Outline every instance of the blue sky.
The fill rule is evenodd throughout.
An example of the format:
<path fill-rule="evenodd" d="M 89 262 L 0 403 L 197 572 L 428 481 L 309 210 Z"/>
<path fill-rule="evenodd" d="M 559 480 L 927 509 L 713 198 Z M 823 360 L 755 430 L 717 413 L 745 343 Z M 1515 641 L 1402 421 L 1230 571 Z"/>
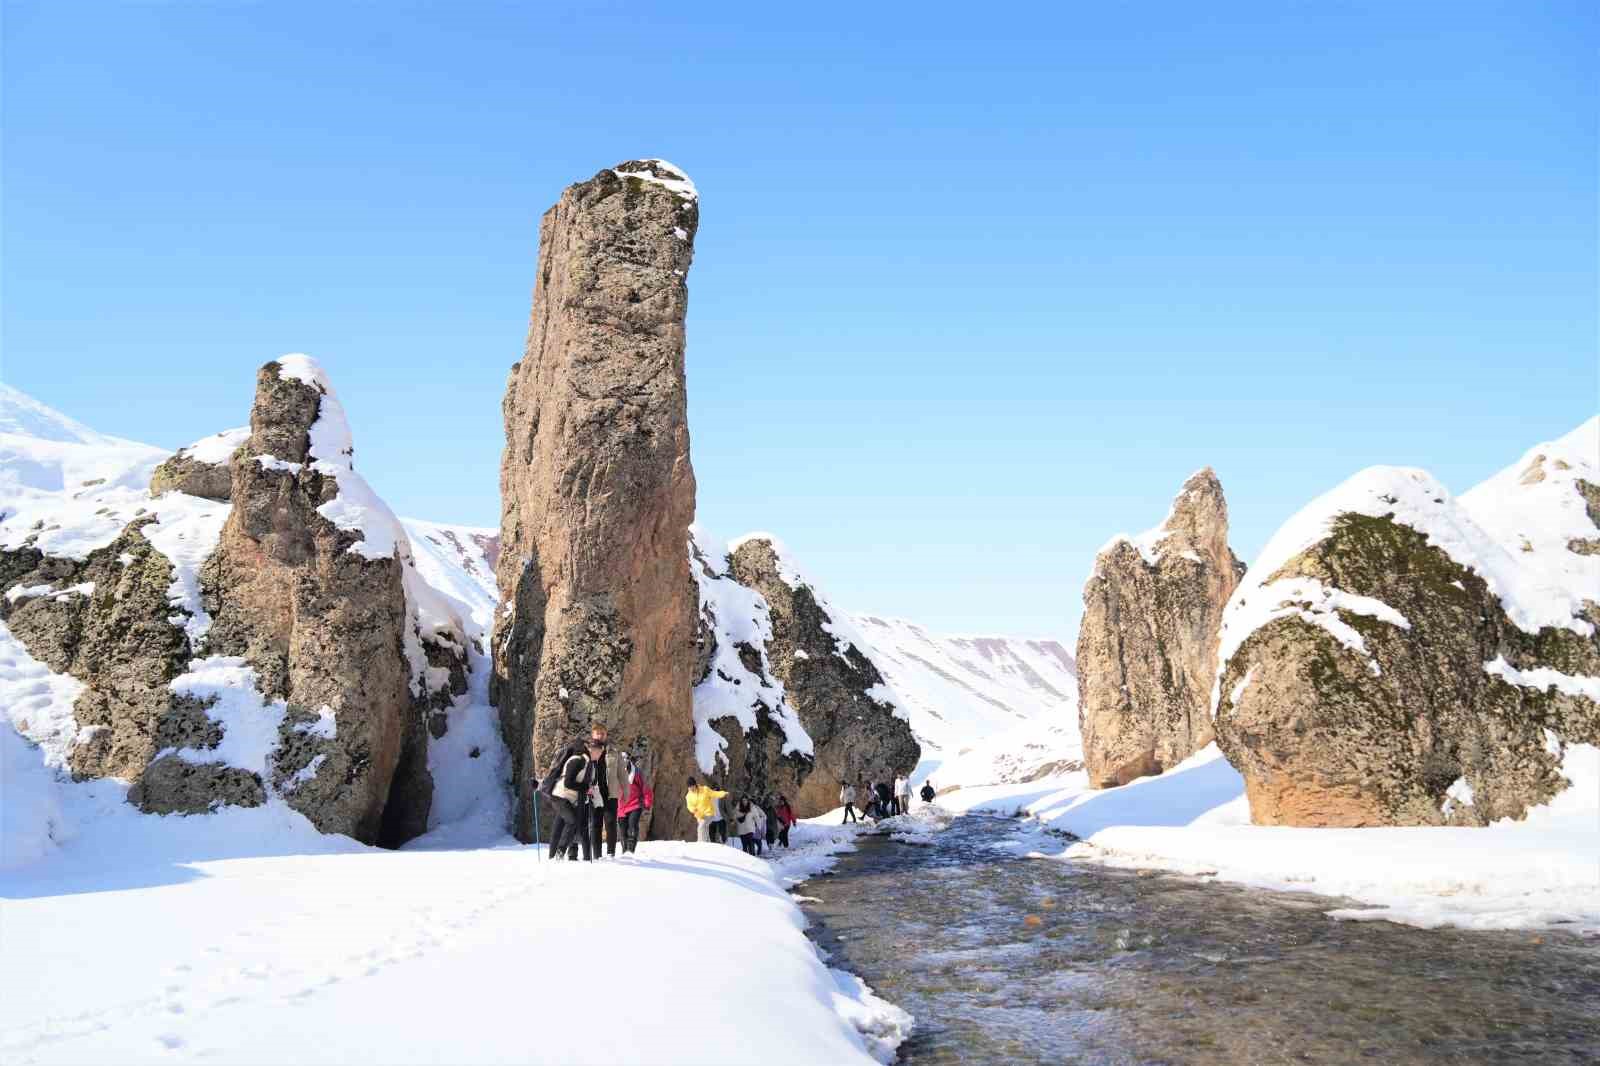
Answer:
<path fill-rule="evenodd" d="M 1597 7 L 1591 3 L 1063 4 L 1028 7 L 643 5 L 8 3 L 3 4 L 3 379 L 103 431 L 173 447 L 246 418 L 255 367 L 279 353 L 306 350 L 324 362 L 352 415 L 359 467 L 401 513 L 496 525 L 501 393 L 526 331 L 539 216 L 569 184 L 623 159 L 660 155 L 689 171 L 703 194 L 688 325 L 691 434 L 701 521 L 725 537 L 758 528 L 780 532 L 836 602 L 957 630 L 1071 635 L 1093 553 L 1112 533 L 1155 525 L 1186 474 L 1211 463 L 1229 494 L 1236 550 L 1248 559 L 1298 506 L 1366 464 L 1425 465 L 1459 492 L 1597 409 Z"/>

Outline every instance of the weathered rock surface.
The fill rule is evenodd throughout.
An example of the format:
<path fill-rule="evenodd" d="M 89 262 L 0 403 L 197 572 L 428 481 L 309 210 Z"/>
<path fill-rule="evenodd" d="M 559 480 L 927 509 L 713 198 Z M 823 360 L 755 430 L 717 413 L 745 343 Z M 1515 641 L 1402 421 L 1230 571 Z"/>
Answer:
<path fill-rule="evenodd" d="M 802 778 L 795 772 L 795 790 L 787 793 L 802 818 L 836 808 L 840 782 L 910 774 L 922 755 L 907 719 L 898 713 L 880 671 L 849 635 L 852 628 L 846 616 L 829 605 L 787 565 L 771 539 L 755 538 L 738 543 L 728 556 L 728 572 L 735 581 L 760 593 L 770 611 L 771 637 L 765 648 L 766 658 L 814 749 L 814 768 Z M 771 751 L 774 739 L 771 730 L 757 735 L 767 770 L 787 792 L 783 777 L 773 775 Z"/>
<path fill-rule="evenodd" d="M 1084 610 L 1076 652 L 1080 727 L 1087 770 L 1093 787 L 1110 787 L 1172 767 L 1213 740 L 1210 702 L 1222 610 L 1245 569 L 1228 546 L 1227 508 L 1220 483 L 1209 467 L 1191 476 L 1182 487 L 1163 526 L 1135 538 L 1118 538 L 1102 549 L 1084 591 Z"/>
<path fill-rule="evenodd" d="M 1569 745 L 1600 743 L 1600 637 L 1596 637 L 1596 585 L 1552 585 L 1543 575 L 1584 561 L 1579 552 L 1533 564 L 1523 542 L 1566 553 L 1565 535 L 1540 538 L 1540 531 L 1559 533 L 1585 513 L 1581 482 L 1593 478 L 1593 449 L 1587 455 L 1562 457 L 1570 476 L 1548 496 L 1556 510 L 1540 516 L 1537 498 L 1497 490 L 1481 505 L 1504 516 L 1514 543 L 1502 545 L 1425 472 L 1384 468 L 1365 471 L 1307 507 L 1280 531 L 1229 603 L 1224 623 L 1215 729 L 1223 752 L 1245 778 L 1253 820 L 1259 824 L 1326 826 L 1481 824 L 1517 817 L 1568 787 L 1561 763 Z M 1579 532 L 1600 533 L 1590 515 Z"/>
<path fill-rule="evenodd" d="M 411 622 L 403 582 L 404 536 L 393 517 L 352 469 L 350 439 L 341 407 L 316 365 L 300 357 L 286 357 L 260 368 L 249 438 L 233 468 L 232 507 L 218 546 L 201 570 L 203 602 L 213 620 L 206 643 L 211 654 L 240 656 L 254 668 L 262 695 L 287 702 L 274 764 L 274 786 L 320 829 L 371 842 L 398 842 L 425 826 L 428 792 L 424 717 L 413 704 L 412 670 L 406 650 Z M 391 797 L 399 768 L 404 787 Z"/>
<path fill-rule="evenodd" d="M 613 743 L 648 758 L 658 796 L 650 836 L 683 837 L 691 826 L 682 799 L 687 776 L 695 772 L 691 691 L 694 670 L 695 598 L 683 544 L 694 509 L 684 374 L 686 283 L 698 221 L 698 199 L 684 174 L 659 161 L 628 161 L 569 187 L 542 220 L 531 324 L 524 356 L 512 369 L 503 408 L 507 441 L 501 468 L 502 522 L 497 577 L 502 604 L 493 639 L 493 699 L 500 712 L 518 791 L 516 830 L 529 837 L 531 789 L 558 747 L 598 721 L 609 726 Z"/>
<path fill-rule="evenodd" d="M 87 685 L 73 708 L 81 736 L 69 759 L 74 773 L 86 777 L 139 778 L 159 750 L 205 740 L 204 714 L 197 719 L 191 707 L 174 707 L 169 683 L 184 670 L 191 654 L 184 628 L 169 621 L 174 609 L 168 598 L 174 572 L 168 560 L 149 543 L 144 532 L 157 520 L 152 516 L 134 520 L 115 541 L 80 561 L 26 552 L 8 553 L 7 594 L 0 602 L 0 616 L 33 656 L 58 673 L 69 673 Z"/>
<path fill-rule="evenodd" d="M 231 460 L 234 452 L 249 438 L 249 429 L 242 428 L 222 432 L 197 442 L 180 450 L 156 468 L 151 477 L 150 491 L 153 496 L 172 491 L 225 503 L 230 499 L 232 486 Z"/>
<path fill-rule="evenodd" d="M 794 800 L 815 766 L 814 747 L 769 660 L 773 628 L 768 602 L 754 589 L 739 583 L 728 573 L 729 559 L 723 546 L 712 547 L 713 559 L 692 534 L 688 549 L 699 604 L 693 694 L 699 768 L 716 788 L 757 798 L 780 793 Z"/>

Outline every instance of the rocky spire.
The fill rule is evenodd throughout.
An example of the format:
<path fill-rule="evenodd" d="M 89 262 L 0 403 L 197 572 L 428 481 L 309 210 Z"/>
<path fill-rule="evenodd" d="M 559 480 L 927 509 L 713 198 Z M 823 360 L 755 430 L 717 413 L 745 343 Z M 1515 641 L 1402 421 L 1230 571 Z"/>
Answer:
<path fill-rule="evenodd" d="M 322 831 L 346 833 L 364 841 L 397 843 L 423 827 L 384 825 L 403 748 L 425 744 L 420 717 L 412 711 L 411 669 L 405 653 L 409 616 L 401 575 L 405 540 L 396 520 L 354 470 L 349 432 L 338 400 L 317 363 L 304 356 L 287 356 L 261 367 L 250 418 L 251 432 L 233 469 L 232 506 L 217 548 L 200 571 L 205 605 L 213 620 L 205 647 L 213 655 L 241 656 L 250 664 L 263 697 L 285 701 L 284 718 L 273 763 L 274 785 Z M 393 810 L 427 812 L 426 794 L 406 796 Z M 423 764 L 421 775 L 407 785 L 414 792 L 432 792 Z"/>
<path fill-rule="evenodd" d="M 697 602 L 684 545 L 694 510 L 694 479 L 689 457 L 684 362 L 688 273 L 698 221 L 698 196 L 685 174 L 661 160 L 627 161 L 568 188 L 542 219 L 531 324 L 523 358 L 512 369 L 503 406 L 507 442 L 501 466 L 502 523 L 497 576 L 502 605 L 493 640 L 495 671 L 492 692 L 512 755 L 518 795 L 517 831 L 529 836 L 530 787 L 559 747 L 598 721 L 609 726 L 614 746 L 648 757 L 658 795 L 651 835 L 672 838 L 688 829 L 681 793 L 695 764 L 691 696 Z"/>
<path fill-rule="evenodd" d="M 1213 740 L 1209 709 L 1222 610 L 1244 570 L 1227 544 L 1227 508 L 1219 480 L 1208 466 L 1186 480 L 1162 526 L 1136 537 L 1117 536 L 1101 550 L 1084 591 L 1084 612 L 1077 649 L 1080 725 L 1090 782 L 1097 787 L 1109 787 L 1171 767 Z"/>

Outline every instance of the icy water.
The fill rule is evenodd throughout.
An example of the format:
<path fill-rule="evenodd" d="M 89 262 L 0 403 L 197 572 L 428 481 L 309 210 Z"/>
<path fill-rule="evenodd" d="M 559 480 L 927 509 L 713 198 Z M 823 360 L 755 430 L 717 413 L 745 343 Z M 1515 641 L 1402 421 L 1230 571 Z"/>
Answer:
<path fill-rule="evenodd" d="M 916 1017 L 916 1033 L 900 1050 L 905 1063 L 1600 1063 L 1600 942 L 1550 933 L 1472 933 L 1328 919 L 1322 912 L 1342 904 L 1323 897 L 1250 891 L 1171 875 L 1112 870 L 1089 863 L 1021 858 L 1003 845 L 1014 842 L 1019 823 L 995 817 L 960 818 L 929 847 L 869 837 L 830 874 L 805 883 L 813 935 L 835 965 L 849 970 Z"/>

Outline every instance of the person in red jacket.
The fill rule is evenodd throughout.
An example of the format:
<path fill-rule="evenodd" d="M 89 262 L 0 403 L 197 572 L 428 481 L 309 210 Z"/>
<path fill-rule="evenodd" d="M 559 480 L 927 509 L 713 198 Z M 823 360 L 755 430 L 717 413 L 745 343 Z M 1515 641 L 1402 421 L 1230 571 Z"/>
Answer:
<path fill-rule="evenodd" d="M 622 794 L 618 796 L 617 818 L 621 833 L 624 855 L 635 852 L 639 833 L 639 825 L 643 812 L 653 809 L 653 791 L 645 780 L 642 770 L 630 753 L 621 753 L 624 773 Z"/>
<path fill-rule="evenodd" d="M 789 845 L 789 829 L 797 820 L 791 804 L 784 795 L 778 794 L 775 810 L 778 825 L 777 834 L 778 842 L 788 849 Z"/>

